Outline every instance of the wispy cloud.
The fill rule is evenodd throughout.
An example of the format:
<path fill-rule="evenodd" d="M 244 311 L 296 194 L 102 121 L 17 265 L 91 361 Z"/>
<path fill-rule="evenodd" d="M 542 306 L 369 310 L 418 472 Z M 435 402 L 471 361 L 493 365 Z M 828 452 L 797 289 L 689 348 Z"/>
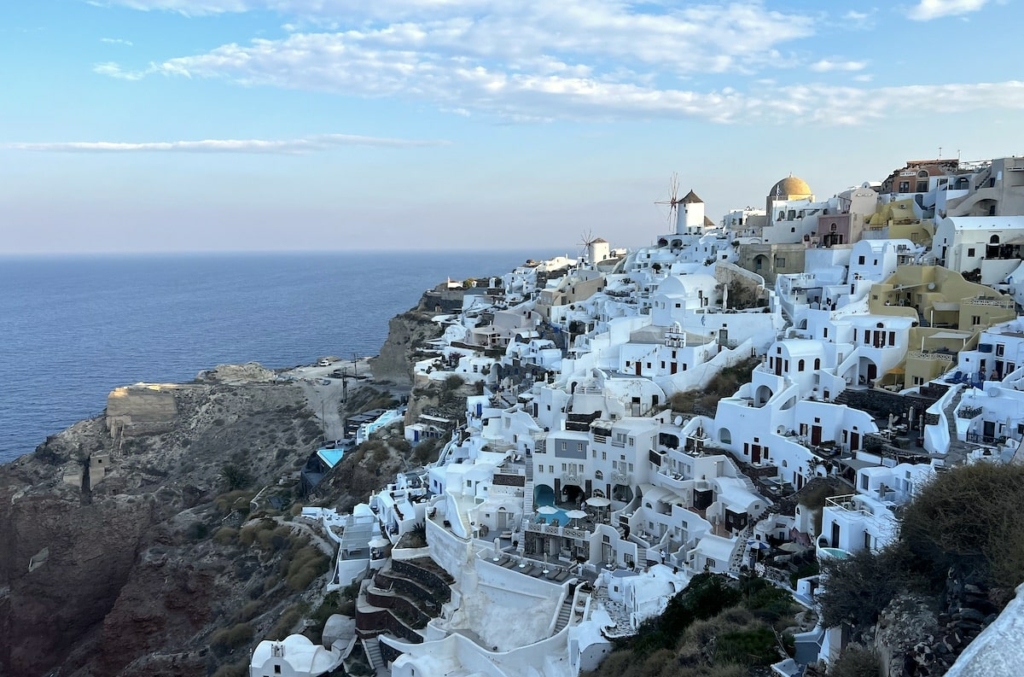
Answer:
<path fill-rule="evenodd" d="M 836 71 L 854 72 L 862 70 L 866 67 L 867 63 L 864 61 L 841 61 L 826 59 L 822 59 L 810 65 L 810 70 L 822 73 Z"/>
<path fill-rule="evenodd" d="M 100 39 L 100 42 L 108 44 L 126 46 L 133 46 L 133 42 L 129 40 L 114 38 L 107 38 L 105 37 Z"/>
<path fill-rule="evenodd" d="M 962 15 L 981 10 L 990 0 L 922 0 L 908 11 L 908 18 L 919 21 L 928 21 L 942 17 Z"/>
<path fill-rule="evenodd" d="M 296 154 L 325 151 L 344 146 L 361 146 L 395 148 L 407 148 L 448 145 L 448 141 L 436 140 L 421 140 L 337 134 L 325 134 L 287 140 L 235 139 L 213 139 L 194 141 L 143 142 L 109 142 L 105 141 L 85 142 L 8 143 L 0 147 L 11 150 L 46 152 L 122 153 L 143 152 L 219 153 L 241 153 Z"/>
<path fill-rule="evenodd" d="M 136 81 L 142 79 L 147 73 L 147 71 L 125 71 L 115 62 L 105 62 L 94 65 L 93 70 L 95 73 L 118 79 L 130 81 Z"/>

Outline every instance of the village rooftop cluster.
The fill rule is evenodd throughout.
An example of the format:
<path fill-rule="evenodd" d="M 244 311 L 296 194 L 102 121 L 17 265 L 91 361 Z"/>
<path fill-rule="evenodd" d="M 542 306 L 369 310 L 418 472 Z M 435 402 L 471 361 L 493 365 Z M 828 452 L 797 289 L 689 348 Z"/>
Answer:
<path fill-rule="evenodd" d="M 800 178 L 786 176 L 766 191 L 763 207 L 738 209 L 713 222 L 695 191 L 670 201 L 675 226 L 640 249 L 616 249 L 602 239 L 586 239 L 581 256 L 529 262 L 500 278 L 442 285 L 425 296 L 443 330 L 415 366 L 416 388 L 441 387 L 456 376 L 472 392 L 459 418 L 426 411 L 403 428 L 412 444 L 434 436 L 444 441 L 438 462 L 400 474 L 351 514 L 307 507 L 304 517 L 324 524 L 340 546 L 331 587 L 360 586 L 352 640 L 317 646 L 302 638 L 262 643 L 252 657 L 251 676 L 317 675 L 336 667 L 358 642 L 375 669 L 401 677 L 573 677 L 600 664 L 617 637 L 632 635 L 698 572 L 756 573 L 791 591 L 794 600 L 810 609 L 826 583 L 819 574 L 792 579 L 794 561 L 821 561 L 885 547 L 898 535 L 898 509 L 935 475 L 959 463 L 1020 463 L 1024 421 L 1024 323 L 1016 313 L 1024 299 L 1024 157 L 970 163 L 944 159 L 909 162 L 880 182 L 868 181 L 823 200 Z M 818 627 L 795 635 L 796 656 L 772 667 L 778 675 L 796 675 L 805 663 L 835 660 L 843 646 L 839 628 Z M 847 487 L 815 511 L 799 505 L 791 495 L 821 477 Z M 698 396 L 729 370 L 751 375 L 709 407 Z M 382 425 L 376 413 L 361 424 L 363 437 Z M 673 407 L 689 392 L 687 411 Z M 426 542 L 408 546 L 417 531 Z"/>

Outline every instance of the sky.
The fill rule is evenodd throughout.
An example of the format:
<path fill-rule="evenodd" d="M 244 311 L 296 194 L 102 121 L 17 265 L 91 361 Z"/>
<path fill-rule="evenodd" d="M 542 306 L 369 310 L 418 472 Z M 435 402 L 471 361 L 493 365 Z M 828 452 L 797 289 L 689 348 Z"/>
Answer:
<path fill-rule="evenodd" d="M 585 235 L 606 237 L 614 246 L 644 246 L 669 229 L 666 201 L 674 172 L 683 192 L 694 189 L 716 222 L 728 209 L 762 205 L 770 186 L 790 173 L 807 180 L 819 198 L 886 175 L 909 159 L 958 156 L 968 160 L 1024 154 L 1024 66 L 1017 52 L 1024 11 L 1022 0 L 909 0 L 890 3 L 748 0 L 725 2 L 566 0 L 13 0 L 0 2 L 0 254 L 387 249 L 577 248 Z"/>

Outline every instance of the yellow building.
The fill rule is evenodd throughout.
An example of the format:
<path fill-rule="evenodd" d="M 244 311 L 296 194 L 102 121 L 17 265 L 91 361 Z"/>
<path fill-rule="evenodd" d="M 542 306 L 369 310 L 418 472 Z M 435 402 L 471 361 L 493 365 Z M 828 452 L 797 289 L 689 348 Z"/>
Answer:
<path fill-rule="evenodd" d="M 983 285 L 966 281 L 959 273 L 937 266 L 901 266 L 885 282 L 873 285 L 868 300 L 870 313 L 916 318 L 920 325 L 910 330 L 908 352 L 903 371 L 893 375 L 904 377 L 904 387 L 924 384 L 956 366 L 956 355 L 960 350 L 973 348 L 977 343 L 980 332 L 988 327 L 1016 318 L 1015 305 L 1012 298 Z"/>

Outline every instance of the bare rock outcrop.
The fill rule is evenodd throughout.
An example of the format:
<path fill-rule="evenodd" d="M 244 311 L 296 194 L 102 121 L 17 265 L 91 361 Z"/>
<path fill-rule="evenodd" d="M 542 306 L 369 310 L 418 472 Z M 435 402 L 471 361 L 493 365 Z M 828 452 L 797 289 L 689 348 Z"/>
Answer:
<path fill-rule="evenodd" d="M 217 500 L 237 484 L 242 494 L 269 485 L 291 498 L 298 471 L 321 433 L 301 389 L 293 384 L 264 382 L 258 379 L 236 385 L 213 382 L 165 387 L 115 398 L 114 416 L 153 418 L 166 414 L 166 428 L 130 436 L 121 435 L 119 424 L 111 435 L 105 414 L 79 423 L 50 438 L 33 453 L 0 467 L 0 632 L 0 676 L 33 677 L 47 673 L 76 676 L 164 674 L 206 676 L 237 655 L 209 653 L 210 633 L 238 622 L 239 609 L 273 589 L 272 605 L 285 605 L 297 592 L 279 582 L 281 550 L 252 550 L 236 536 L 242 517 L 232 518 L 234 501 Z M 224 525 L 234 528 L 234 537 L 213 538 Z M 262 630 L 267 631 L 279 613 L 267 613 Z M 103 472 L 96 472 L 96 459 L 103 459 Z"/>

